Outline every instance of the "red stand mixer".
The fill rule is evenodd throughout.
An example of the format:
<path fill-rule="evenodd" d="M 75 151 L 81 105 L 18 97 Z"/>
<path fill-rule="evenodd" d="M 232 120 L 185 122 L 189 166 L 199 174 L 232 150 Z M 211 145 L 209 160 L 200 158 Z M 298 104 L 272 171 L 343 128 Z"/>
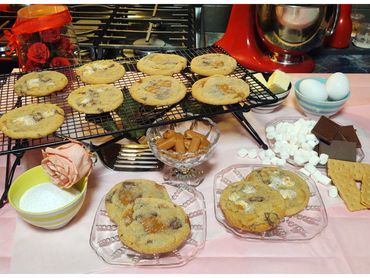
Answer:
<path fill-rule="evenodd" d="M 223 37 L 214 44 L 221 47 L 244 67 L 257 71 L 272 72 L 277 69 L 287 72 L 313 72 L 315 65 L 313 59 L 307 55 L 307 51 L 311 50 L 321 42 L 325 36 L 328 36 L 334 33 L 340 10 L 340 5 L 288 5 L 266 4 L 261 5 L 241 4 L 234 4 L 230 16 L 227 28 Z"/>

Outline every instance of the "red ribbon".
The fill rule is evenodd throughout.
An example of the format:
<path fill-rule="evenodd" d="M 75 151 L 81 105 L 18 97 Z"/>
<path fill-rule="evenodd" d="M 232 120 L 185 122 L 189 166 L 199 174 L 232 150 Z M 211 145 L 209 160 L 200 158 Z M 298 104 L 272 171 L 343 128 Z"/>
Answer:
<path fill-rule="evenodd" d="M 10 41 L 6 48 L 5 52 L 8 56 L 15 50 L 18 43 L 17 36 L 21 34 L 28 33 L 32 33 L 48 29 L 59 27 L 68 23 L 72 21 L 72 18 L 67 7 L 64 5 L 60 5 L 36 4 L 26 8 L 30 8 L 36 6 L 61 6 L 65 8 L 63 11 L 55 13 L 37 17 L 26 19 L 20 19 L 18 15 L 16 22 L 11 29 L 12 33 L 7 30 L 4 31 L 4 36 Z M 10 47 L 10 51 L 6 50 Z"/>

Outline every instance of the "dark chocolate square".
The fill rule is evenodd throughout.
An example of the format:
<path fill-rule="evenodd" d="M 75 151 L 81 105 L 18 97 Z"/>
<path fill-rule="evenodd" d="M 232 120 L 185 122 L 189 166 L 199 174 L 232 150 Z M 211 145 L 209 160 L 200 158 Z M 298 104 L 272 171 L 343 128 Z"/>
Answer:
<path fill-rule="evenodd" d="M 338 132 L 343 138 L 344 136 L 344 140 L 348 142 L 355 142 L 357 148 L 361 148 L 361 144 L 359 139 L 353 126 L 354 125 L 351 125 L 347 126 L 341 126 Z"/>
<path fill-rule="evenodd" d="M 316 124 L 313 128 L 311 132 L 319 139 L 323 141 L 328 144 L 329 144 L 333 141 L 335 136 L 340 128 L 340 125 L 339 125 L 328 118 L 322 115 Z"/>
<path fill-rule="evenodd" d="M 349 161 L 356 162 L 356 143 L 352 142 L 341 141 L 337 140 L 333 140 L 331 144 L 326 144 L 325 142 L 321 141 L 320 140 L 319 147 L 319 154 L 325 153 L 330 157 L 328 158 L 335 159 Z"/>

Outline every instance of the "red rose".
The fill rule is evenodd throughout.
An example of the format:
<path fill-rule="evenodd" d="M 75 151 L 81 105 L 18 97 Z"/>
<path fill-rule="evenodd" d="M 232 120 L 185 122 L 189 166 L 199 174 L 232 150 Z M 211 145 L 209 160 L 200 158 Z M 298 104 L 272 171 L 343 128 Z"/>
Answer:
<path fill-rule="evenodd" d="M 39 32 L 42 40 L 47 43 L 54 43 L 56 42 L 60 39 L 60 35 L 59 28 L 53 28 L 45 30 Z"/>
<path fill-rule="evenodd" d="M 48 48 L 47 48 L 45 44 L 37 42 L 38 43 L 34 43 L 28 50 L 27 56 L 29 60 L 31 60 L 37 63 L 44 64 L 50 56 L 50 52 Z"/>
<path fill-rule="evenodd" d="M 62 52 L 71 53 L 71 49 L 72 51 L 74 48 L 72 44 L 70 42 L 68 38 L 62 37 L 61 36 L 60 40 L 55 43 L 57 48 Z"/>
<path fill-rule="evenodd" d="M 42 65 L 37 63 L 35 63 L 31 60 L 27 60 L 27 62 L 25 64 L 23 69 L 26 71 L 28 71 L 42 69 Z"/>
<path fill-rule="evenodd" d="M 60 57 L 56 57 L 54 58 L 53 58 L 49 65 L 51 67 L 58 67 L 70 65 L 70 62 L 65 58 Z"/>

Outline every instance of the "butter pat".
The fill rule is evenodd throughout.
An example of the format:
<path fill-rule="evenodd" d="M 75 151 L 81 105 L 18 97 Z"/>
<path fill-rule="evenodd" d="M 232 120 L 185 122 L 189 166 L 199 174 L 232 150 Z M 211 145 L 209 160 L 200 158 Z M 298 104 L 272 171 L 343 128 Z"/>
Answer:
<path fill-rule="evenodd" d="M 276 93 L 281 93 L 287 90 L 289 86 L 291 78 L 291 76 L 279 70 L 275 70 L 268 80 L 268 87 L 272 93 L 278 94 Z"/>
<path fill-rule="evenodd" d="M 258 73 L 254 74 L 254 77 L 259 81 L 267 88 L 269 88 L 269 86 L 267 82 L 262 74 L 263 73 Z"/>

